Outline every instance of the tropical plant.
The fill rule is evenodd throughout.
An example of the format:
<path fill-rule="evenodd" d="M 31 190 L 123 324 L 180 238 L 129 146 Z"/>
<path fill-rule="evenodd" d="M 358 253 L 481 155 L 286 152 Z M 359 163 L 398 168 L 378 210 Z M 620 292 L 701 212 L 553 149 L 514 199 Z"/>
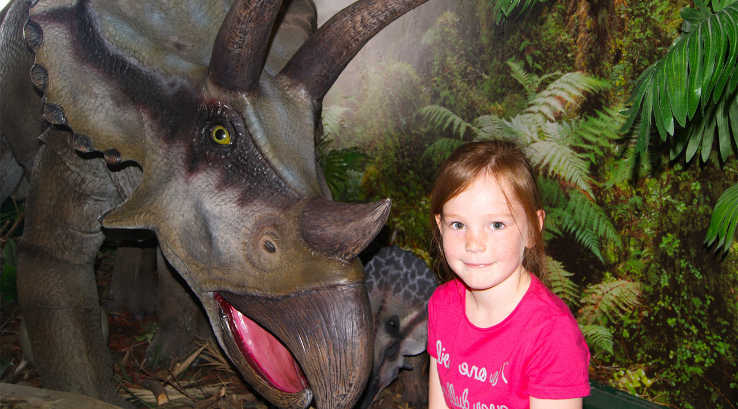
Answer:
<path fill-rule="evenodd" d="M 332 142 L 341 132 L 343 115 L 349 109 L 335 105 L 324 107 L 322 115 L 323 132 L 316 146 L 318 161 L 334 199 L 345 201 L 353 201 L 358 200 L 361 178 L 369 157 L 357 147 L 335 149 L 331 147 Z"/>
<path fill-rule="evenodd" d="M 695 8 L 682 8 L 681 15 L 684 20 L 683 32 L 675 41 L 665 56 L 642 73 L 630 100 L 631 106 L 627 114 L 628 119 L 622 129 L 637 132 L 636 151 L 642 153 L 648 149 L 652 129 L 654 126 L 661 140 L 670 146 L 672 160 L 683 154 L 687 162 L 698 156 L 702 162 L 707 162 L 716 148 L 720 162 L 725 162 L 735 151 L 738 141 L 738 67 L 738 2 L 734 0 L 710 0 L 695 0 Z M 738 187 L 725 192 L 718 201 L 719 205 L 715 207 L 705 241 L 707 245 L 715 245 L 716 249 L 728 250 L 733 241 L 738 221 Z"/>
<path fill-rule="evenodd" d="M 469 122 L 445 107 L 433 105 L 422 108 L 419 113 L 431 127 L 448 132 L 453 137 L 440 138 L 428 147 L 424 155 L 435 162 L 444 159 L 455 147 L 469 140 L 504 139 L 517 141 L 526 153 L 534 167 L 539 170 L 538 183 L 547 213 L 544 240 L 569 233 L 582 245 L 602 261 L 601 240 L 619 244 L 619 237 L 607 214 L 595 202 L 591 166 L 613 152 L 613 141 L 619 137 L 618 131 L 624 119 L 617 108 L 608 108 L 597 112 L 593 115 L 581 117 L 578 110 L 586 94 L 598 92 L 608 87 L 605 82 L 580 72 L 547 74 L 540 77 L 524 71 L 519 64 L 509 60 L 512 75 L 524 88 L 529 103 L 522 111 L 510 119 L 500 118 L 493 114 L 482 115 Z M 542 278 L 546 285 L 571 307 L 577 307 L 582 300 L 580 326 L 590 346 L 595 351 L 613 352 L 613 334 L 608 325 L 621 314 L 632 310 L 637 306 L 638 283 L 625 280 L 605 281 L 590 285 L 581 292 L 562 263 L 550 257 L 545 257 Z"/>
<path fill-rule="evenodd" d="M 535 5 L 547 1 L 545 0 L 490 0 L 493 12 L 496 17 L 496 20 L 498 24 L 504 19 L 508 18 L 515 13 L 523 13 Z"/>
<path fill-rule="evenodd" d="M 437 162 L 445 158 L 453 149 L 467 140 L 504 139 L 516 140 L 523 148 L 534 166 L 545 174 L 540 184 L 549 215 L 547 226 L 548 231 L 559 236 L 565 232 L 573 234 L 578 241 L 602 260 L 598 242 L 601 238 L 618 241 L 617 232 L 594 200 L 589 167 L 605 154 L 617 136 L 616 132 L 622 119 L 615 109 L 600 111 L 595 116 L 580 118 L 574 116 L 586 93 L 598 92 L 606 88 L 607 83 L 579 72 L 563 74 L 555 73 L 540 77 L 526 73 L 516 62 L 508 61 L 513 77 L 523 85 L 528 96 L 527 107 L 509 120 L 500 118 L 493 114 L 482 115 L 469 122 L 442 106 L 432 105 L 422 108 L 419 113 L 432 127 L 448 132 L 455 137 L 440 138 L 427 148 L 425 156 Z M 550 79 L 550 84 L 542 87 Z M 547 183 L 548 178 L 555 182 Z"/>

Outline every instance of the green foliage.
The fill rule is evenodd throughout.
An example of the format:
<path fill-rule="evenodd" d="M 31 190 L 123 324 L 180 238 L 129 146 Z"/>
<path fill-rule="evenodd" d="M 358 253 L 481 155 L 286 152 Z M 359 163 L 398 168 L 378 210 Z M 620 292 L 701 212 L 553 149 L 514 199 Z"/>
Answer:
<path fill-rule="evenodd" d="M 445 107 L 433 105 L 422 108 L 418 113 L 431 127 L 455 135 L 457 142 L 450 138 L 439 139 L 426 150 L 425 155 L 438 161 L 443 159 L 464 140 L 497 139 L 510 139 L 518 141 L 535 167 L 556 180 L 569 193 L 559 196 L 566 199 L 546 202 L 550 220 L 547 224 L 554 234 L 571 233 L 584 246 L 589 249 L 601 260 L 600 239 L 618 240 L 614 228 L 602 210 L 588 197 L 594 196 L 589 166 L 613 147 L 611 141 L 617 134 L 620 116 L 613 110 L 598 112 L 593 117 L 577 118 L 574 113 L 583 100 L 585 93 L 600 91 L 606 87 L 607 83 L 581 73 L 553 74 L 540 77 L 526 73 L 516 62 L 508 62 L 515 78 L 522 82 L 531 100 L 523 111 L 509 120 L 499 118 L 493 114 L 482 115 L 469 122 Z"/>
<path fill-rule="evenodd" d="M 716 204 L 709 225 L 705 240 L 706 245 L 710 246 L 714 244 L 717 249 L 722 248 L 726 250 L 730 248 L 733 241 L 738 223 L 738 183 L 729 188 L 721 195 Z"/>
<path fill-rule="evenodd" d="M 738 50 L 738 5 L 734 2 L 729 5 L 714 3 L 714 13 L 697 1 L 697 9 L 685 8 L 682 12 L 685 22 L 685 31 L 675 42 L 666 56 L 643 72 L 633 95 L 625 129 L 630 129 L 636 117 L 640 119 L 638 143 L 639 151 L 647 150 L 652 124 L 656 127 L 662 141 L 676 137 L 672 144 L 672 157 L 684 153 L 688 162 L 700 151 L 703 163 L 707 161 L 716 141 L 718 146 L 721 159 L 726 160 L 733 152 L 732 142 L 738 139 L 736 128 L 738 122 L 728 124 L 731 114 L 738 111 L 735 92 L 738 81 L 735 62 Z"/>
<path fill-rule="evenodd" d="M 681 13 L 685 21 L 683 34 L 676 40 L 665 56 L 643 72 L 630 101 L 632 103 L 624 129 L 632 130 L 638 118 L 636 152 L 644 152 L 648 149 L 652 127 L 655 127 L 662 141 L 669 143 L 672 159 L 683 153 L 687 163 L 698 154 L 702 162 L 708 162 L 715 147 L 722 162 L 726 161 L 733 153 L 738 144 L 738 72 L 736 61 L 738 54 L 738 1 L 712 1 L 710 9 L 704 1 L 697 1 L 694 8 L 684 8 Z M 706 243 L 716 243 L 716 249 L 727 250 L 734 237 L 735 227 L 731 215 L 738 210 L 722 208 L 712 221 Z M 729 199 L 720 206 L 735 202 Z"/>
<path fill-rule="evenodd" d="M 367 152 L 370 157 L 361 181 L 360 201 L 374 201 L 388 198 L 392 199 L 392 208 L 385 229 L 389 233 L 383 240 L 383 245 L 396 245 L 410 250 L 419 255 L 427 254 L 430 248 L 430 205 L 428 195 L 436 168 L 422 165 L 424 161 L 421 157 L 423 151 L 422 147 L 428 143 L 423 135 L 415 134 L 388 133 Z"/>
<path fill-rule="evenodd" d="M 350 148 L 331 149 L 334 138 L 340 136 L 342 125 L 342 116 L 348 109 L 337 106 L 330 106 L 323 109 L 323 136 L 316 145 L 318 161 L 334 199 L 342 201 L 356 201 L 360 194 L 360 184 L 364 169 L 369 159 L 367 155 L 358 148 L 354 147 Z"/>
<path fill-rule="evenodd" d="M 594 324 L 579 324 L 579 327 L 582 333 L 585 338 L 589 348 L 596 352 L 600 351 L 605 352 L 611 355 L 613 354 L 613 335 L 611 331 L 608 327 Z"/>
<path fill-rule="evenodd" d="M 514 12 L 519 13 L 523 13 L 535 5 L 535 4 L 544 2 L 547 0 L 489 0 L 491 4 L 494 14 L 498 23 L 511 16 Z"/>
<path fill-rule="evenodd" d="M 583 305 L 578 314 L 579 320 L 587 324 L 595 323 L 599 321 L 603 324 L 605 319 L 611 322 L 617 322 L 626 314 L 631 312 L 638 306 L 640 293 L 640 284 L 636 282 L 620 279 L 618 280 L 608 280 L 592 285 L 585 290 L 582 301 Z"/>
<path fill-rule="evenodd" d="M 576 306 L 579 302 L 579 289 L 576 283 L 571 280 L 573 273 L 566 271 L 562 263 L 546 255 L 544 262 L 543 274 L 541 278 L 544 283 L 549 289 L 566 303 L 571 306 Z"/>
<path fill-rule="evenodd" d="M 736 315 L 738 301 L 732 291 L 738 285 L 737 264 L 717 261 L 700 243 L 710 213 L 712 198 L 718 196 L 728 183 L 718 170 L 710 167 L 685 169 L 679 164 L 663 169 L 665 159 L 661 159 L 661 174 L 643 177 L 636 185 L 616 184 L 605 192 L 605 200 L 622 237 L 627 238 L 625 245 L 613 251 L 616 262 L 606 273 L 612 277 L 640 283 L 640 306 L 628 313 L 622 314 L 607 323 L 614 335 L 614 353 L 604 365 L 625 368 L 631 371 L 641 368 L 654 383 L 648 387 L 641 386 L 631 390 L 652 401 L 661 400 L 675 407 L 696 407 L 729 408 L 738 395 L 731 376 L 738 370 L 738 346 L 734 341 L 738 335 Z M 612 374 L 616 387 L 624 387 L 627 374 Z"/>
<path fill-rule="evenodd" d="M 633 370 L 629 369 L 620 369 L 615 372 L 613 378 L 613 382 L 619 389 L 627 391 L 634 395 L 643 395 L 648 393 L 648 388 L 653 384 L 654 380 L 646 376 L 645 370 L 641 367 Z"/>

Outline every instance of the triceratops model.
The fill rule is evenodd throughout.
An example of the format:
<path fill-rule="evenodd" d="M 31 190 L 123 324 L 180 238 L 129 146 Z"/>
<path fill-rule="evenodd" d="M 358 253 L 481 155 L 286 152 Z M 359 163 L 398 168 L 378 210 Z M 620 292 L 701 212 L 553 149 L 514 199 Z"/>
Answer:
<path fill-rule="evenodd" d="M 419 354 L 426 350 L 427 336 L 427 303 L 437 284 L 434 274 L 424 261 L 409 251 L 394 246 L 381 248 L 366 264 L 366 280 L 374 321 L 375 333 L 373 367 L 368 386 L 360 402 L 360 409 L 368 408 L 381 390 L 388 386 L 398 375 L 400 369 L 408 367 L 407 357 Z M 414 368 L 421 382 L 427 383 L 427 376 L 422 376 L 422 368 Z"/>
<path fill-rule="evenodd" d="M 361 392 L 371 368 L 372 332 L 371 313 L 358 254 L 380 229 L 389 213 L 389 201 L 352 205 L 332 202 L 315 158 L 314 140 L 320 131 L 321 99 L 356 52 L 385 25 L 425 0 L 362 0 L 344 9 L 313 34 L 315 7 L 310 1 L 252 0 L 16 0 L 0 13 L 0 201 L 25 179 L 29 182 L 24 232 L 18 247 L 18 290 L 36 364 L 47 386 L 115 400 L 110 356 L 101 334 L 100 310 L 93 269 L 95 255 L 109 230 L 142 229 L 154 231 L 164 256 L 173 265 L 203 305 L 219 343 L 246 380 L 273 404 L 285 408 L 304 408 L 314 397 L 317 408 L 350 408 Z"/>

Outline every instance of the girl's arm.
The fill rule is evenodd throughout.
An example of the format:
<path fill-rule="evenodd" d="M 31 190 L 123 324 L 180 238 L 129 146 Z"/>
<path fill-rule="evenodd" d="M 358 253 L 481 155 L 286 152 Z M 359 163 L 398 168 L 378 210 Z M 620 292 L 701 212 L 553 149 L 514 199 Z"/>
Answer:
<path fill-rule="evenodd" d="M 430 356 L 429 379 L 429 390 L 428 409 L 449 409 L 445 402 L 439 377 L 438 375 L 436 359 Z"/>
<path fill-rule="evenodd" d="M 582 398 L 564 399 L 557 400 L 551 399 L 538 399 L 530 396 L 530 409 L 582 409 Z"/>

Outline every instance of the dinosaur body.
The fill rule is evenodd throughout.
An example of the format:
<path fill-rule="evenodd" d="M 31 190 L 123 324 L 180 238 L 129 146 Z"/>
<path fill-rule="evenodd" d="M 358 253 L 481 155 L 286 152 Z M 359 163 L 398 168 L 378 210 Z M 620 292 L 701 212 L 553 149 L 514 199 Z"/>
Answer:
<path fill-rule="evenodd" d="M 388 22 L 424 1 L 361 1 L 344 10 L 315 32 L 314 7 L 310 1 L 216 0 L 198 2 L 102 0 L 15 0 L 1 14 L 0 36 L 0 201 L 25 180 L 29 183 L 24 231 L 18 246 L 18 292 L 36 363 L 45 385 L 115 401 L 110 357 L 101 334 L 100 310 L 93 269 L 96 253 L 108 234 L 123 231 L 153 230 L 163 254 L 203 305 L 218 342 L 246 380 L 263 396 L 281 408 L 305 408 L 314 397 L 316 408 L 347 408 L 357 400 L 370 370 L 372 322 L 358 254 L 382 227 L 389 210 L 389 201 L 350 205 L 332 201 L 315 159 L 314 147 L 323 96 L 358 49 Z"/>
<path fill-rule="evenodd" d="M 408 251 L 395 247 L 384 247 L 365 265 L 367 289 L 368 288 L 375 330 L 373 367 L 367 389 L 362 397 L 360 407 L 367 408 L 381 391 L 397 377 L 400 369 L 409 367 L 408 357 L 420 354 L 426 350 L 427 336 L 427 303 L 437 283 L 433 273 L 423 260 Z M 427 376 L 419 381 L 427 384 Z M 422 373 L 422 368 L 415 368 L 415 372 Z"/>

